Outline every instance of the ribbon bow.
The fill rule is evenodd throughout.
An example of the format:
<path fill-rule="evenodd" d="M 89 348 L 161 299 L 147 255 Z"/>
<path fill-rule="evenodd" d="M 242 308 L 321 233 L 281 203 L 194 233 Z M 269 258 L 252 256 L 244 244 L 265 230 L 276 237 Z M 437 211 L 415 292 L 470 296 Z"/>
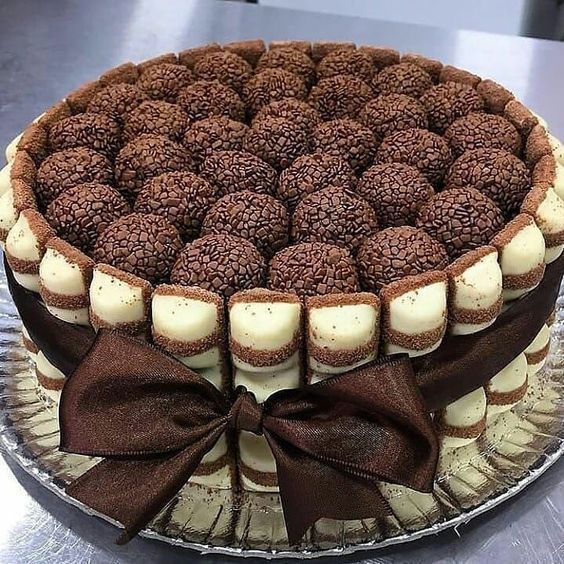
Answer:
<path fill-rule="evenodd" d="M 237 389 L 232 402 L 195 372 L 148 344 L 117 333 L 101 330 L 92 347 L 65 386 L 60 405 L 61 451 L 104 457 L 102 461 L 66 488 L 69 495 L 125 525 L 124 542 L 141 530 L 178 492 L 195 470 L 203 457 L 228 428 L 264 435 L 275 458 L 282 505 L 290 542 L 295 545 L 311 525 L 321 517 L 336 519 L 361 519 L 387 514 L 389 510 L 375 484 L 380 480 L 401 484 L 421 491 L 431 491 L 438 455 L 438 446 L 432 423 L 417 387 L 409 359 L 400 357 L 369 365 L 300 390 L 284 390 L 273 395 L 263 404 L 257 404 L 254 395 L 242 387 Z"/>

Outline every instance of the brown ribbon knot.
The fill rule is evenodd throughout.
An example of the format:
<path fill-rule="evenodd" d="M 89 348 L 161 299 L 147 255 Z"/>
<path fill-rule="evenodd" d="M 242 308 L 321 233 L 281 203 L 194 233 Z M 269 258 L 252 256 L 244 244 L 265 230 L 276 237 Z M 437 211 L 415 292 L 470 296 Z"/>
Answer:
<path fill-rule="evenodd" d="M 121 540 L 126 541 L 138 532 L 174 497 L 224 432 L 230 428 L 264 435 L 275 458 L 283 510 L 290 542 L 295 545 L 311 525 L 321 517 L 336 519 L 360 519 L 385 515 L 389 510 L 376 486 L 378 480 L 396 483 L 425 492 L 431 491 L 438 455 L 437 438 L 407 358 L 398 357 L 366 366 L 300 390 L 285 390 L 272 395 L 264 404 L 258 405 L 253 395 L 240 386 L 231 402 L 202 377 L 147 343 L 103 329 L 63 390 L 60 408 L 61 451 L 100 456 L 105 459 L 66 488 L 69 494 L 94 509 L 122 523 L 126 530 Z"/>

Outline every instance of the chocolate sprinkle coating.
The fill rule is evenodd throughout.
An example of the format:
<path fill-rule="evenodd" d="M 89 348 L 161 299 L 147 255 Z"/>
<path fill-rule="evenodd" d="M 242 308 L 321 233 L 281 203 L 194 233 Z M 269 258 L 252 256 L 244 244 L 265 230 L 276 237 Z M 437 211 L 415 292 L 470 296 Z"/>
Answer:
<path fill-rule="evenodd" d="M 425 129 L 428 127 L 427 114 L 424 107 L 416 100 L 412 97 L 401 94 L 389 94 L 387 95 L 382 95 L 368 102 L 362 110 L 359 116 L 359 121 L 373 132 L 376 139 L 381 141 L 386 136 L 395 132 L 413 128 Z"/>
<path fill-rule="evenodd" d="M 357 260 L 361 283 L 364 290 L 378 293 L 383 286 L 408 276 L 412 276 L 433 270 L 439 270 L 445 268 L 448 264 L 448 258 L 447 253 L 443 245 L 429 236 L 425 231 L 411 226 L 389 227 L 366 239 L 358 251 Z"/>
<path fill-rule="evenodd" d="M 504 225 L 503 214 L 493 201 L 474 188 L 453 188 L 437 194 L 428 204 L 421 209 L 417 223 L 417 227 L 423 228 L 430 236 L 443 243 L 452 261 L 468 251 L 489 243 L 494 236 Z"/>
<path fill-rule="evenodd" d="M 372 164 L 375 150 L 375 140 L 371 131 L 362 125 L 349 119 L 340 119 L 326 122 L 316 127 L 312 134 L 312 145 L 315 152 L 328 154 L 342 158 L 348 162 L 355 172 L 359 173 Z"/>
<path fill-rule="evenodd" d="M 146 93 L 142 91 L 134 85 L 125 83 L 111 85 L 96 93 L 87 106 L 87 112 L 104 114 L 110 117 L 122 125 L 125 116 L 145 101 L 149 99 Z"/>
<path fill-rule="evenodd" d="M 197 286 L 224 296 L 229 297 L 240 290 L 264 286 L 266 270 L 266 262 L 260 253 L 252 243 L 239 237 L 225 234 L 211 235 L 197 239 L 193 242 L 186 245 L 180 254 L 171 274 L 171 283 L 189 286 Z"/>
<path fill-rule="evenodd" d="M 238 92 L 241 92 L 243 86 L 249 79 L 252 74 L 253 70 L 250 64 L 241 57 L 234 53 L 227 51 L 218 51 L 207 55 L 198 60 L 194 67 L 194 71 L 197 77 L 201 80 L 211 81 L 216 80 Z"/>
<path fill-rule="evenodd" d="M 518 156 L 521 149 L 521 138 L 516 128 L 507 120 L 499 115 L 480 113 L 473 113 L 458 119 L 449 126 L 444 135 L 445 139 L 449 144 L 455 156 L 460 156 L 463 152 L 474 149 L 489 148 L 504 149 Z"/>
<path fill-rule="evenodd" d="M 375 212 L 367 202 L 351 191 L 337 187 L 328 187 L 304 198 L 298 205 L 294 213 L 292 223 L 292 240 L 299 243 L 308 242 L 315 242 L 328 243 L 349 249 L 354 252 L 365 238 L 377 231 L 378 224 Z"/>
<path fill-rule="evenodd" d="M 374 78 L 372 85 L 375 90 L 381 94 L 403 94 L 417 98 L 421 96 L 426 91 L 434 85 L 431 76 L 419 66 L 406 62 L 396 64 L 383 68 Z"/>
<path fill-rule="evenodd" d="M 154 177 L 164 173 L 186 169 L 188 165 L 188 156 L 186 150 L 181 145 L 161 136 L 151 135 L 142 135 L 124 146 L 118 155 L 115 162 L 115 174 L 116 186 L 127 197 L 136 196 L 147 181 Z"/>
<path fill-rule="evenodd" d="M 445 179 L 446 188 L 458 188 L 471 187 L 476 189 L 495 202 L 502 211 L 507 219 L 511 219 L 518 212 L 522 202 L 532 185 L 532 181 L 530 172 L 526 165 L 519 159 L 505 150 L 489 148 L 487 149 L 478 149 L 465 152 L 453 163 Z"/>
<path fill-rule="evenodd" d="M 433 87 L 426 92 L 421 96 L 420 101 L 427 111 L 430 127 L 434 132 L 443 133 L 456 119 L 474 112 L 481 112 L 484 108 L 484 100 L 476 90 L 470 86 L 465 84 L 452 82 L 447 82 Z"/>
<path fill-rule="evenodd" d="M 192 122 L 214 116 L 225 116 L 237 121 L 244 121 L 245 113 L 244 105 L 238 94 L 232 89 L 222 84 L 218 81 L 198 81 L 181 90 L 176 101 L 184 110 Z"/>
<path fill-rule="evenodd" d="M 144 185 L 135 202 L 134 211 L 139 213 L 159 215 L 163 217 L 178 230 L 181 237 L 185 240 L 193 239 L 199 236 L 203 221 L 208 211 L 217 200 L 218 196 L 213 188 L 207 181 L 191 172 L 179 171 L 161 174 L 150 180 Z"/>
<path fill-rule="evenodd" d="M 238 236 L 252 242 L 265 257 L 270 257 L 287 244 L 289 236 L 289 227 L 290 221 L 287 210 L 281 203 L 271 196 L 247 191 L 241 191 L 224 196 L 211 207 L 203 223 L 202 235 L 225 234 Z"/>
<path fill-rule="evenodd" d="M 242 149 L 244 140 L 247 135 L 249 130 L 248 126 L 241 122 L 232 120 L 224 116 L 214 116 L 197 122 L 190 128 L 186 132 L 183 139 L 183 144 L 189 155 L 190 165 L 194 170 L 198 170 L 204 161 L 206 157 L 217 151 L 237 151 Z"/>
<path fill-rule="evenodd" d="M 323 120 L 343 118 L 355 118 L 363 108 L 374 96 L 372 89 L 362 80 L 356 76 L 344 75 L 339 75 L 321 80 L 311 90 L 308 100 L 312 107 L 316 109 Z"/>
<path fill-rule="evenodd" d="M 315 65 L 309 56 L 304 53 L 292 48 L 279 48 L 265 52 L 258 61 L 256 68 L 258 72 L 268 68 L 278 68 L 289 72 L 301 78 L 308 88 L 312 86 L 316 79 Z"/>
<path fill-rule="evenodd" d="M 89 255 L 92 251 L 99 235 L 114 221 L 130 213 L 130 206 L 120 193 L 110 186 L 97 183 L 86 183 L 74 186 L 65 191 L 49 204 L 45 214 L 46 219 L 60 237 Z"/>
<path fill-rule="evenodd" d="M 140 135 L 147 134 L 162 135 L 174 141 L 180 141 L 189 123 L 187 115 L 178 105 L 169 103 L 161 100 L 152 100 L 144 102 L 125 116 L 123 134 L 124 141 L 128 142 Z"/>
<path fill-rule="evenodd" d="M 371 58 L 367 53 L 357 50 L 337 50 L 330 53 L 321 60 L 317 68 L 317 72 L 319 79 L 327 79 L 339 75 L 352 75 L 357 77 L 367 83 L 371 82 L 375 71 L 373 62 Z"/>
<path fill-rule="evenodd" d="M 302 243 L 288 247 L 278 252 L 271 260 L 267 286 L 271 289 L 286 292 L 293 292 L 302 298 L 333 293 L 346 293 L 358 291 L 359 287 L 355 261 L 348 250 L 330 244 L 314 242 L 315 243 Z"/>
<path fill-rule="evenodd" d="M 269 165 L 254 155 L 243 151 L 217 151 L 206 158 L 200 170 L 200 175 L 211 184 L 220 196 L 244 190 L 248 190 L 257 193 L 274 195 L 277 184 L 277 172 Z"/>
<path fill-rule="evenodd" d="M 453 160 L 452 154 L 448 145 L 443 138 L 436 134 L 422 129 L 408 129 L 391 134 L 384 139 L 377 152 L 376 159 L 378 163 L 403 163 L 415 167 L 422 172 L 433 185 L 439 185 Z"/>
<path fill-rule="evenodd" d="M 262 108 L 256 115 L 252 121 L 253 125 L 268 117 L 281 118 L 292 121 L 310 133 L 321 120 L 319 113 L 307 103 L 303 101 L 291 98 L 286 98 L 281 100 L 273 102 Z"/>
<path fill-rule="evenodd" d="M 351 190 L 355 188 L 356 178 L 353 171 L 348 162 L 337 156 L 321 153 L 316 153 L 300 157 L 281 173 L 278 186 L 277 195 L 286 205 L 292 211 L 304 197 L 330 186 L 340 187 Z"/>
<path fill-rule="evenodd" d="M 164 64 L 152 65 L 143 71 L 137 82 L 137 86 L 147 94 L 150 98 L 162 100 L 169 102 L 175 102 L 181 90 L 187 86 L 193 83 L 194 79 L 192 72 L 187 67 L 177 64 L 166 63 Z"/>
<path fill-rule="evenodd" d="M 369 168 L 362 176 L 357 186 L 357 192 L 374 208 L 380 227 L 395 227 L 405 225 L 415 225 L 419 211 L 434 195 L 433 187 L 419 170 L 414 167 L 401 163 L 389 163 L 387 164 L 377 164 Z"/>
<path fill-rule="evenodd" d="M 243 89 L 243 98 L 250 114 L 254 115 L 261 109 L 271 103 L 286 98 L 295 98 L 303 101 L 308 93 L 305 84 L 301 78 L 285 70 L 276 68 L 267 68 L 257 74 L 246 83 Z"/>
<path fill-rule="evenodd" d="M 121 142 L 121 131 L 118 123 L 110 117 L 103 114 L 82 113 L 65 118 L 53 124 L 49 130 L 49 142 L 52 151 L 59 151 L 72 148 L 86 147 L 112 158 L 120 148 Z"/>
<path fill-rule="evenodd" d="M 182 248 L 182 242 L 176 229 L 161 216 L 133 213 L 122 217 L 110 224 L 100 235 L 95 245 L 93 255 L 95 260 L 115 267 L 147 280 L 153 284 L 166 282 L 177 257 Z"/>
<path fill-rule="evenodd" d="M 309 137 L 307 132 L 294 122 L 281 118 L 274 118 L 268 117 L 254 124 L 245 138 L 243 145 L 244 150 L 256 155 L 277 170 L 282 170 L 288 167 L 298 157 L 309 152 Z"/>
<path fill-rule="evenodd" d="M 53 153 L 42 162 L 37 171 L 37 178 L 36 193 L 41 204 L 45 206 L 66 190 L 80 184 L 94 182 L 105 184 L 113 184 L 113 172 L 111 162 L 103 155 L 91 149 L 84 147 L 79 147 Z"/>

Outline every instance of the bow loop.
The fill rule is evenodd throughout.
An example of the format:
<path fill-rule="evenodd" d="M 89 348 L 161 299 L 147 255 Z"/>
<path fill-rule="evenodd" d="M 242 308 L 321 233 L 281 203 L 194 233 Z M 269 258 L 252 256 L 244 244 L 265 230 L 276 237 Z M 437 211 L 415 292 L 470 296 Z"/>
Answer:
<path fill-rule="evenodd" d="M 231 408 L 229 415 L 229 419 L 231 428 L 241 431 L 247 431 L 257 435 L 263 435 L 262 431 L 263 409 L 262 404 L 258 404 L 254 395 L 243 387 L 238 387 L 236 391 L 236 398 Z"/>

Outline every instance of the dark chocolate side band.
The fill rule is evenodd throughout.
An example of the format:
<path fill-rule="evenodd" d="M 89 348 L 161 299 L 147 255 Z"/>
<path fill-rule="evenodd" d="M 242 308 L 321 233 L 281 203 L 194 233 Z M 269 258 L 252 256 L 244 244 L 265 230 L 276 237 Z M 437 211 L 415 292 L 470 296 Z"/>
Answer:
<path fill-rule="evenodd" d="M 509 309 L 501 314 L 491 326 L 477 333 L 461 336 L 445 336 L 439 348 L 430 354 L 412 359 L 413 366 L 420 389 L 430 411 L 434 411 L 443 407 L 484 384 L 520 354 L 534 339 L 550 314 L 558 296 L 561 280 L 564 273 L 564 254 L 547 267 L 543 279 L 535 290 L 514 303 Z M 24 324 L 33 340 L 49 361 L 63 372 L 67 377 L 71 375 L 91 346 L 96 333 L 90 328 L 66 323 L 51 315 L 41 301 L 38 295 L 25 289 L 16 282 L 10 269 L 4 260 L 9 289 Z"/>

